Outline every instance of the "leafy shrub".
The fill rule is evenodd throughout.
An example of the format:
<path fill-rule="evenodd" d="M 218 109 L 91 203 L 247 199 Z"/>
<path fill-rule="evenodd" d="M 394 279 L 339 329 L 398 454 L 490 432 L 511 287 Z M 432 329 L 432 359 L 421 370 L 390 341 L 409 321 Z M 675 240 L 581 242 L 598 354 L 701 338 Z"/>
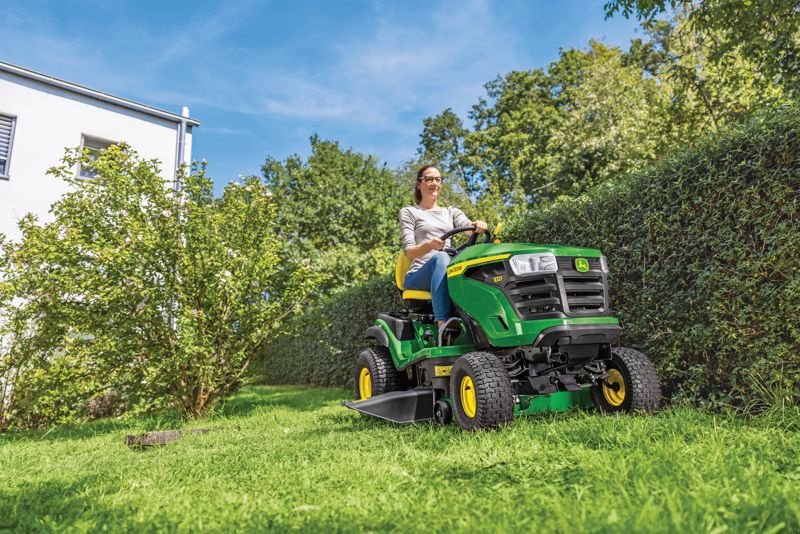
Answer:
<path fill-rule="evenodd" d="M 284 268 L 285 243 L 276 230 L 276 204 L 269 189 L 255 177 L 227 187 L 221 198 L 214 198 L 211 181 L 202 172 L 178 176 L 179 194 L 161 176 L 156 162 L 143 160 L 125 146 L 113 146 L 90 162 L 86 154 L 71 151 L 53 174 L 71 183 L 73 189 L 53 206 L 54 222 L 39 226 L 32 216 L 22 220 L 23 241 L 5 244 L 0 269 L 0 299 L 12 304 L 0 308 L 0 336 L 6 343 L 0 366 L 0 375 L 15 373 L 13 391 L 4 408 L 7 426 L 28 426 L 64 422 L 81 415 L 91 399 L 112 389 L 138 410 L 172 404 L 187 418 L 202 415 L 214 401 L 237 387 L 256 352 L 281 332 L 284 317 L 291 315 L 308 294 L 316 278 L 300 266 L 295 271 Z M 75 164 L 90 164 L 98 175 L 92 181 L 72 179 Z"/>

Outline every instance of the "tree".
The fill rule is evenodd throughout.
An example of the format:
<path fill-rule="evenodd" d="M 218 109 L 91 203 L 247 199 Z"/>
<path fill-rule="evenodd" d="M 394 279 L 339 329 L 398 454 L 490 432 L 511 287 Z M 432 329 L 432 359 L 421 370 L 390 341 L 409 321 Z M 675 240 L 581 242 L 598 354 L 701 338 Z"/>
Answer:
<path fill-rule="evenodd" d="M 658 80 L 647 74 L 638 63 L 646 61 L 642 51 L 635 59 L 617 49 L 592 41 L 587 50 L 567 50 L 545 70 L 515 71 L 486 84 L 487 97 L 480 100 L 471 110 L 472 130 L 466 130 L 450 110 L 425 121 L 420 150 L 422 154 L 440 157 L 448 168 L 460 173 L 481 214 L 488 212 L 507 217 L 516 209 L 564 194 L 579 194 L 595 184 L 654 159 L 661 150 L 665 137 L 665 99 Z M 649 68 L 657 68 L 651 58 Z"/>
<path fill-rule="evenodd" d="M 654 23 L 659 16 L 671 10 L 688 14 L 686 18 L 686 31 L 707 37 L 708 57 L 710 62 L 722 66 L 727 63 L 731 54 L 739 55 L 755 66 L 767 81 L 782 87 L 788 96 L 795 98 L 800 95 L 800 0 L 756 0 L 752 1 L 730 0 L 611 0 L 605 3 L 606 17 L 619 13 L 626 17 L 635 16 L 646 25 Z"/>
<path fill-rule="evenodd" d="M 255 353 L 282 332 L 282 320 L 299 309 L 315 279 L 302 265 L 289 272 L 283 263 L 287 245 L 277 229 L 277 203 L 268 188 L 255 177 L 227 187 L 221 198 L 214 198 L 211 182 L 202 171 L 179 175 L 179 195 L 160 176 L 157 162 L 142 160 L 125 145 L 111 147 L 91 162 L 87 154 L 71 151 L 53 174 L 71 183 L 73 189 L 53 206 L 54 222 L 39 226 L 31 215 L 21 222 L 22 242 L 5 244 L 2 267 L 3 294 L 12 295 L 16 305 L 6 308 L 0 322 L 12 343 L 3 360 L 20 373 L 14 382 L 17 426 L 67 420 L 79 413 L 81 404 L 112 389 L 139 410 L 171 403 L 186 417 L 200 417 L 214 401 L 238 387 Z M 92 181 L 73 179 L 75 164 L 91 164 L 97 175 Z"/>
<path fill-rule="evenodd" d="M 514 71 L 485 85 L 489 99 L 482 99 L 471 109 L 470 116 L 474 123 L 473 131 L 465 139 L 465 167 L 476 175 L 476 180 L 483 184 L 483 196 L 493 201 L 498 211 L 504 212 L 504 206 L 517 204 L 527 193 L 548 188 L 546 170 L 550 157 L 546 149 L 552 130 L 560 119 L 553 95 L 551 81 L 544 71 L 539 69 L 532 71 Z"/>
<path fill-rule="evenodd" d="M 667 102 L 656 79 L 644 75 L 640 67 L 626 64 L 624 52 L 617 48 L 611 48 L 592 40 L 587 51 L 570 50 L 562 54 L 562 58 L 550 68 L 551 77 L 556 81 L 558 105 L 562 118 L 549 139 L 547 150 L 552 155 L 548 175 L 557 191 L 574 195 L 580 194 L 596 184 L 625 174 L 653 160 L 664 151 L 667 144 Z"/>
<path fill-rule="evenodd" d="M 290 253 L 294 261 L 310 260 L 315 269 L 326 277 L 326 282 L 319 288 L 322 293 L 333 291 L 391 270 L 399 245 L 398 213 L 401 207 L 408 204 L 411 198 L 411 187 L 400 183 L 392 170 L 378 163 L 376 158 L 341 149 L 337 142 L 320 140 L 316 135 L 311 140 L 311 153 L 305 162 L 298 156 L 291 156 L 282 162 L 269 157 L 262 168 L 264 180 L 272 192 L 280 201 L 276 208 L 280 235 L 290 243 Z"/>
<path fill-rule="evenodd" d="M 446 173 L 448 180 L 447 184 L 461 192 L 468 198 L 477 193 L 480 186 L 472 181 L 472 174 L 468 175 L 464 167 L 464 139 L 468 131 L 461 120 L 449 107 L 438 115 L 424 119 L 420 145 L 417 152 L 420 158 L 420 164 L 434 164 L 440 167 L 440 171 Z"/>

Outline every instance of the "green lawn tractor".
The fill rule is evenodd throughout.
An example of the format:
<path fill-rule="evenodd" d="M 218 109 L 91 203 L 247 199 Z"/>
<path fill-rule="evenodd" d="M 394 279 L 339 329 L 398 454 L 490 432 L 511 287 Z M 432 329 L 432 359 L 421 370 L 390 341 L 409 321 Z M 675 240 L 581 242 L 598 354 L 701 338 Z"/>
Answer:
<path fill-rule="evenodd" d="M 472 430 L 498 427 L 513 420 L 514 416 L 595 406 L 603 412 L 655 411 L 659 408 L 661 389 L 655 366 L 640 351 L 615 346 L 622 331 L 618 319 L 611 313 L 607 281 L 608 263 L 599 250 L 550 245 L 493 242 L 489 232 L 479 245 L 476 232 L 459 249 L 445 249 L 452 257 L 447 273 L 448 287 L 455 313 L 441 336 L 432 314 L 429 292 L 402 289 L 409 262 L 403 253 L 398 257 L 395 276 L 406 309 L 401 312 L 379 313 L 375 325 L 368 328 L 365 337 L 374 343 L 358 354 L 354 380 L 356 400 L 344 405 L 369 415 L 401 423 L 431 420 L 448 425 L 454 417 L 463 429 Z M 448 232 L 442 239 L 471 230 L 475 227 L 461 227 Z"/>

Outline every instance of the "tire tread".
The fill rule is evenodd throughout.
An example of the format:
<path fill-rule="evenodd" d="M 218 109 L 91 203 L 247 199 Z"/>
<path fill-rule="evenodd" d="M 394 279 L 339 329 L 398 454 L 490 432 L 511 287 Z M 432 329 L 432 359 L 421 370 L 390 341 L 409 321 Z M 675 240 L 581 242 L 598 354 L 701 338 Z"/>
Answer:
<path fill-rule="evenodd" d="M 611 355 L 618 357 L 624 364 L 630 375 L 631 400 L 627 410 L 634 411 L 643 411 L 654 412 L 660 408 L 661 396 L 661 387 L 659 377 L 654 364 L 643 354 L 635 349 L 623 347 L 614 347 Z"/>
<path fill-rule="evenodd" d="M 478 405 L 473 427 L 468 427 L 461 423 L 461 406 L 456 407 L 454 411 L 463 429 L 483 429 L 494 428 L 513 421 L 513 392 L 509 376 L 502 362 L 493 354 L 486 352 L 473 352 L 465 354 L 461 359 L 468 368 L 475 384 Z M 458 380 L 451 380 L 451 398 L 458 398 L 457 391 L 460 385 Z"/>
<path fill-rule="evenodd" d="M 399 390 L 400 388 L 400 376 L 394 365 L 391 354 L 387 348 L 382 346 L 364 348 L 359 354 L 356 367 L 355 380 L 355 394 L 357 399 L 359 395 L 359 372 L 362 367 L 359 363 L 364 359 L 370 369 L 372 379 L 372 396 Z"/>

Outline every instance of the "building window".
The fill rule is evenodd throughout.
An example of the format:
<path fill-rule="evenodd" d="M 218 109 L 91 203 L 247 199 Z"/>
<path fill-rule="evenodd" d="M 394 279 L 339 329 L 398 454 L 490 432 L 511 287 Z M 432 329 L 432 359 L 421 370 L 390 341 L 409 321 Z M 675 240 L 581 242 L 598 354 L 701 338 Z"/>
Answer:
<path fill-rule="evenodd" d="M 9 178 L 9 173 L 10 161 L 13 144 L 16 120 L 16 117 L 0 114 L 0 178 Z"/>
<path fill-rule="evenodd" d="M 81 144 L 81 148 L 87 150 L 92 161 L 96 160 L 100 152 L 117 143 L 116 142 L 86 135 L 82 135 Z M 85 165 L 80 167 L 78 173 L 79 177 L 90 179 L 95 177 L 97 173 L 94 170 L 90 165 Z"/>

